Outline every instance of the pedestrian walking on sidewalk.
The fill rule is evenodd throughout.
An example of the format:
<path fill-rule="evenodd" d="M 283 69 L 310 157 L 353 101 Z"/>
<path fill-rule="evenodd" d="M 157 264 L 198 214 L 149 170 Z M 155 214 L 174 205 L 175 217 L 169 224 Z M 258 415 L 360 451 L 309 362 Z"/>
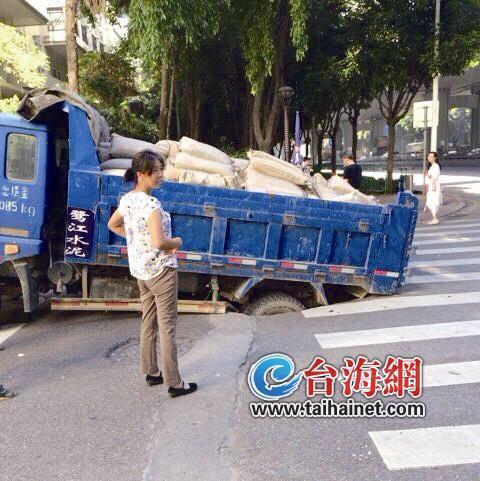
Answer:
<path fill-rule="evenodd" d="M 124 177 L 125 181 L 134 183 L 134 188 L 120 199 L 119 206 L 110 219 L 108 226 L 111 231 L 127 239 L 129 267 L 132 276 L 136 278 L 139 286 L 142 309 L 141 336 L 141 367 L 149 386 L 166 383 L 171 397 L 177 397 L 197 391 L 197 383 L 183 383 L 178 368 L 176 338 L 178 287 L 176 251 L 182 244 L 182 239 L 178 237 L 172 238 L 170 215 L 164 211 L 159 200 L 151 195 L 152 190 L 159 187 L 163 179 L 165 161 L 155 152 L 145 150 L 136 154 L 132 160 L 132 167 L 127 170 Z M 160 339 L 163 375 L 157 363 L 157 338 L 158 334 Z"/>
<path fill-rule="evenodd" d="M 427 189 L 426 200 L 426 206 L 432 215 L 432 219 L 427 223 L 432 224 L 438 224 L 439 222 L 437 215 L 440 206 L 442 202 L 440 166 L 438 160 L 438 156 L 436 152 L 429 152 L 427 159 L 430 164 L 428 171 L 424 174 L 426 177 L 426 185 Z"/>
<path fill-rule="evenodd" d="M 15 395 L 16 394 L 12 392 L 7 390 L 4 386 L 0 384 L 0 400 L 7 400 L 13 398 Z"/>

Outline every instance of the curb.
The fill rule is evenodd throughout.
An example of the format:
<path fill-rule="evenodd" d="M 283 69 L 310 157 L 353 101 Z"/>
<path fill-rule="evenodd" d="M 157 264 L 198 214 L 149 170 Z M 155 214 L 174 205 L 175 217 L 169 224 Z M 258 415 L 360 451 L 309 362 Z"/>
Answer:
<path fill-rule="evenodd" d="M 443 218 L 457 213 L 466 207 L 466 203 L 459 198 L 459 197 L 454 194 L 446 194 L 446 196 L 449 196 L 455 198 L 455 204 L 449 210 L 449 212 L 440 214 L 439 217 Z"/>

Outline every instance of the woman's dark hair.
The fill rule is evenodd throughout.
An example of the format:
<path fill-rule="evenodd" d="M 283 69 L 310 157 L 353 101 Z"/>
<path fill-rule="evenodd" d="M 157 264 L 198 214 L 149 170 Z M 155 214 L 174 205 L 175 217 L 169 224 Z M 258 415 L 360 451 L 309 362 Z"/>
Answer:
<path fill-rule="evenodd" d="M 434 156 L 435 161 L 441 170 L 441 165 L 438 159 L 438 155 L 437 152 L 433 151 L 430 151 L 428 155 L 433 154 Z"/>
<path fill-rule="evenodd" d="M 132 159 L 132 167 L 127 169 L 124 175 L 124 181 L 137 183 L 137 173 L 140 172 L 144 174 L 150 175 L 155 167 L 156 162 L 159 162 L 163 170 L 165 164 L 165 160 L 163 156 L 159 153 L 149 150 L 144 150 L 135 154 Z"/>

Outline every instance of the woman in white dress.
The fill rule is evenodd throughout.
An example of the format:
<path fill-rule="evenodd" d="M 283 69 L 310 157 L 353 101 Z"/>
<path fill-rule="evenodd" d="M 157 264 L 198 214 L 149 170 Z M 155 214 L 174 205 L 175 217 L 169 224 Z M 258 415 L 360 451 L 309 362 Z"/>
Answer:
<path fill-rule="evenodd" d="M 429 152 L 427 159 L 430 164 L 429 171 L 425 173 L 427 190 L 426 202 L 426 206 L 429 210 L 433 218 L 427 224 L 438 224 L 439 222 L 437 215 L 442 201 L 440 171 L 440 166 L 438 162 L 438 156 L 436 152 Z"/>

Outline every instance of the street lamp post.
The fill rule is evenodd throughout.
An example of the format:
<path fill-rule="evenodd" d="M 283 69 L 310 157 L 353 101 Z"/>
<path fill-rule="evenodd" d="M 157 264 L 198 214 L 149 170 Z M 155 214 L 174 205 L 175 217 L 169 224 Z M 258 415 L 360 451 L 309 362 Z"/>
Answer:
<path fill-rule="evenodd" d="M 433 119 L 431 133 L 431 151 L 437 152 L 437 146 L 439 114 L 439 76 L 437 73 L 433 79 L 432 92 L 432 107 Z M 435 17 L 435 28 L 434 51 L 434 57 L 436 61 L 439 53 L 440 17 L 440 6 L 441 0 L 436 0 Z"/>
<path fill-rule="evenodd" d="M 281 98 L 282 98 L 284 114 L 284 160 L 289 162 L 290 158 L 289 132 L 288 113 L 288 109 L 295 90 L 288 86 L 284 86 L 279 88 L 278 92 Z"/>

